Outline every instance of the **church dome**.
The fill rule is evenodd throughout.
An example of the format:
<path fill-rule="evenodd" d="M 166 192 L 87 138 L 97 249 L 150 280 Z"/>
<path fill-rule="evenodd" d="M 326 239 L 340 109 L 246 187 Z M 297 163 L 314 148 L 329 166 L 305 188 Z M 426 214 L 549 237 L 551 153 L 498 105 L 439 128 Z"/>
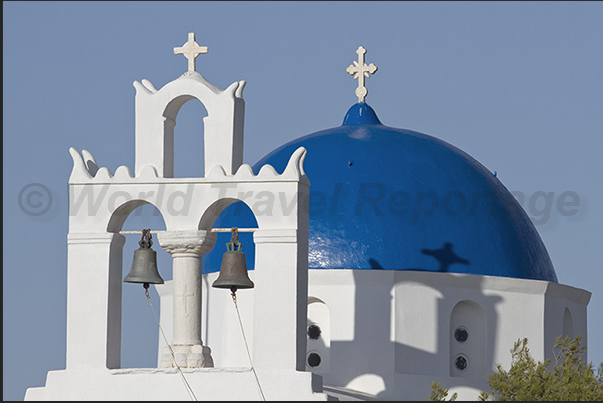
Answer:
<path fill-rule="evenodd" d="M 304 169 L 310 181 L 309 236 L 309 269 L 363 269 L 406 270 L 462 273 L 542 280 L 557 282 L 557 277 L 547 251 L 536 229 L 523 209 L 496 176 L 476 160 L 461 150 L 437 138 L 414 131 L 382 125 L 374 110 L 362 101 L 349 109 L 341 126 L 319 131 L 292 141 L 272 151 L 253 166 L 255 175 L 263 165 L 270 164 L 279 172 L 283 171 L 292 153 L 300 146 L 307 148 Z M 227 207 L 215 222 L 214 227 L 256 227 L 256 222 L 250 210 L 237 207 L 240 202 Z M 203 258 L 204 272 L 219 271 L 223 251 L 222 241 L 229 241 L 227 232 L 219 238 L 215 248 Z M 254 252 L 251 246 L 242 248 L 246 254 L 248 268 L 253 270 Z M 240 233 L 240 239 L 247 246 L 253 241 L 250 233 Z"/>

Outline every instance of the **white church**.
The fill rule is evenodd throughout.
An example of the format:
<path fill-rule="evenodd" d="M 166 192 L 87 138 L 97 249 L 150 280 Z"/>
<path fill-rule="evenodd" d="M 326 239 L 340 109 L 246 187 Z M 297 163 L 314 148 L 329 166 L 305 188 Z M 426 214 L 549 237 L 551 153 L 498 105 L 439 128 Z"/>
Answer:
<path fill-rule="evenodd" d="M 366 101 L 365 79 L 378 70 L 374 63 L 365 64 L 366 49 L 359 47 L 353 63 L 345 70 L 357 80 L 357 102 L 350 107 L 341 125 L 304 136 L 279 147 L 252 166 L 243 163 L 244 81 L 236 81 L 223 91 L 196 71 L 195 57 L 208 51 L 190 32 L 187 43 L 173 51 L 188 58 L 188 71 L 158 90 L 149 80 L 135 81 L 135 172 L 122 165 L 113 172 L 98 165 L 90 151 L 70 149 L 74 167 L 68 181 L 72 200 L 89 197 L 106 204 L 93 211 L 86 202 L 70 213 L 68 240 L 67 335 L 66 369 L 49 371 L 45 386 L 27 389 L 25 400 L 427 400 L 434 380 L 458 393 L 461 400 L 476 400 L 480 392 L 488 389 L 487 376 L 499 363 L 508 368 L 512 359 L 509 350 L 518 339 L 528 337 L 531 354 L 537 361 L 552 358 L 555 337 L 582 335 L 586 347 L 588 291 L 559 283 L 546 248 L 526 213 L 496 176 L 467 153 L 433 136 L 384 125 Z M 141 287 L 155 287 L 159 296 L 157 368 L 121 368 L 122 287 Z M 198 99 L 209 113 L 204 119 L 205 178 L 174 178 L 174 128 L 180 107 L 191 99 Z M 131 211 L 150 202 L 160 211 L 167 230 L 144 232 L 129 275 L 124 278 L 122 226 Z M 153 262 L 153 245 L 172 254 L 172 280 L 162 280 Z M 192 190 L 191 205 L 178 211 L 156 201 L 160 189 L 168 196 Z M 109 201 L 123 200 L 113 208 Z"/>

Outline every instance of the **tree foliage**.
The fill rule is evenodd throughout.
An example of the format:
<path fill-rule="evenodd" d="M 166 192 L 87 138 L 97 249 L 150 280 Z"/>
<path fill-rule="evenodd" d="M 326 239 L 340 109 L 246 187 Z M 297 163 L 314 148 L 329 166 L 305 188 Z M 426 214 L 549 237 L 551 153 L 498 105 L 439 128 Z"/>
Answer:
<path fill-rule="evenodd" d="M 441 386 L 439 382 L 434 381 L 431 385 L 431 393 L 428 400 L 431 401 L 445 401 L 450 389 Z M 448 401 L 455 401 L 459 395 L 455 392 Z"/>
<path fill-rule="evenodd" d="M 569 336 L 557 338 L 553 349 L 554 357 L 554 365 L 550 369 L 552 362 L 550 358 L 542 362 L 536 361 L 531 357 L 528 346 L 528 339 L 518 340 L 511 349 L 512 363 L 508 371 L 498 364 L 495 372 L 488 375 L 489 391 L 480 393 L 479 400 L 486 401 L 603 401 L 603 363 L 600 364 L 595 375 L 592 362 L 587 364 L 582 361 L 581 353 L 585 352 L 585 347 L 579 347 L 583 336 L 579 335 L 571 341 Z M 449 389 L 442 387 L 439 383 L 433 382 L 430 400 L 445 400 Z"/>

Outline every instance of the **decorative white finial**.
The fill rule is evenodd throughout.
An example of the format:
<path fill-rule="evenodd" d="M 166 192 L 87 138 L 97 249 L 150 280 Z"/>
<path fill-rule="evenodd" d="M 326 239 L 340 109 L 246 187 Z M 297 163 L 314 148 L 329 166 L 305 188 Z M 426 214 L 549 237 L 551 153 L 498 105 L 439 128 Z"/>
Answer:
<path fill-rule="evenodd" d="M 365 82 L 365 77 L 369 78 L 369 73 L 374 74 L 377 70 L 377 66 L 372 63 L 367 66 L 364 60 L 364 54 L 366 53 L 366 49 L 361 46 L 360 45 L 356 52 L 358 55 L 358 62 L 354 61 L 354 64 L 349 66 L 346 70 L 349 74 L 354 75 L 353 79 L 358 79 L 358 87 L 355 91 L 355 93 L 358 97 L 360 103 L 365 102 L 365 98 L 368 92 L 364 84 Z"/>
<path fill-rule="evenodd" d="M 195 61 L 196 57 L 200 54 L 204 54 L 208 53 L 208 47 L 198 45 L 195 41 L 195 36 L 193 32 L 188 33 L 188 41 L 181 47 L 174 47 L 174 54 L 183 54 L 188 60 L 188 72 L 192 72 L 195 71 Z"/>

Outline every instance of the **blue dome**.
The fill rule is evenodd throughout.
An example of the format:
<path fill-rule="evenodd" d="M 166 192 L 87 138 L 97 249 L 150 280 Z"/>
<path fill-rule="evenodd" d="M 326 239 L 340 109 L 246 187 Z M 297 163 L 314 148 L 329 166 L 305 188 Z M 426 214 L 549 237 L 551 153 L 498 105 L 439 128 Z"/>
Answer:
<path fill-rule="evenodd" d="M 310 181 L 309 240 L 309 269 L 361 269 L 412 270 L 463 273 L 543 280 L 557 282 L 557 278 L 547 251 L 536 229 L 520 205 L 500 181 L 480 163 L 461 150 L 437 138 L 414 131 L 383 126 L 372 108 L 365 103 L 357 103 L 349 109 L 342 126 L 320 131 L 294 140 L 276 149 L 257 162 L 253 168 L 256 174 L 263 165 L 270 164 L 279 172 L 283 171 L 292 153 L 300 146 L 307 148 L 304 169 Z M 228 207 L 215 222 L 215 227 L 256 227 L 257 223 L 249 208 L 239 202 Z M 215 249 L 204 257 L 204 272 L 218 271 L 225 247 L 220 249 L 221 242 L 228 242 L 230 234 L 220 234 Z M 254 251 L 251 233 L 241 233 L 240 238 L 243 243 L 249 269 L 253 269 Z"/>

